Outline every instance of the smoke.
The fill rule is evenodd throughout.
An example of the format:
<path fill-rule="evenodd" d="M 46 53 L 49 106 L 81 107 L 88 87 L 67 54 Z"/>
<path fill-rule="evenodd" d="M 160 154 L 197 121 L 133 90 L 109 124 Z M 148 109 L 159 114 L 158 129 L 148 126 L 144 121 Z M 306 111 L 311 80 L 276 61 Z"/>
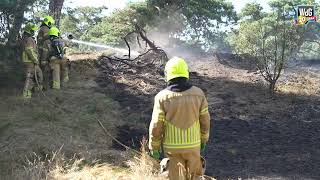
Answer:
<path fill-rule="evenodd" d="M 162 31 L 164 30 L 160 31 L 158 29 L 147 33 L 147 36 L 158 46 L 164 50 L 167 54 L 169 58 L 171 58 L 175 56 L 181 57 L 187 60 L 191 60 L 196 59 L 199 57 L 207 55 L 207 52 L 199 46 L 195 44 L 189 44 L 179 39 L 172 37 L 172 33 L 171 35 L 170 32 Z"/>
<path fill-rule="evenodd" d="M 175 7 L 169 8 L 168 6 L 166 10 L 161 10 L 159 16 L 155 18 L 156 25 L 148 29 L 147 36 L 152 41 L 166 52 L 169 58 L 176 56 L 182 57 L 188 61 L 193 61 L 201 59 L 201 57 L 208 56 L 208 49 L 204 49 L 201 44 L 197 43 L 196 41 L 192 42 L 191 36 L 184 32 L 189 28 L 186 19 L 179 10 Z"/>

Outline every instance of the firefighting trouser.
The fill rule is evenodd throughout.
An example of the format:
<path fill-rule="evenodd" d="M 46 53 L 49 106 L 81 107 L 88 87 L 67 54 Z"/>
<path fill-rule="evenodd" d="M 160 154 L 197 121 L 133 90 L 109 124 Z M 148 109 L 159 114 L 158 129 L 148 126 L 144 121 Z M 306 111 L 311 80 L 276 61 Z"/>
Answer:
<path fill-rule="evenodd" d="M 200 148 L 194 148 L 190 149 L 177 149 L 173 150 L 167 149 L 164 150 L 165 154 L 169 159 L 168 169 L 169 173 L 169 179 L 172 180 L 194 180 L 199 179 L 200 176 L 203 175 L 202 163 L 200 157 Z"/>
<path fill-rule="evenodd" d="M 48 61 L 42 60 L 41 63 L 41 67 L 43 74 L 43 85 L 45 90 L 47 90 L 51 87 L 52 77 L 52 73 L 51 68 Z"/>
<path fill-rule="evenodd" d="M 32 63 L 25 63 L 25 70 L 26 76 L 25 83 L 23 91 L 23 97 L 26 98 L 31 98 L 32 94 L 32 90 L 42 90 L 43 75 L 41 70 L 39 66 Z"/>
<path fill-rule="evenodd" d="M 42 62 L 44 58 L 43 55 L 43 48 L 38 45 L 38 56 L 40 65 L 42 65 Z M 42 67 L 41 66 L 41 68 L 42 68 Z"/>
<path fill-rule="evenodd" d="M 67 64 L 67 60 L 66 59 L 62 59 L 52 58 L 50 61 L 50 65 L 52 72 L 52 88 L 55 89 L 60 89 L 61 85 L 60 81 L 61 83 L 60 76 L 61 78 L 62 76 L 62 80 L 64 83 L 69 81 L 69 72 Z M 61 74 L 61 76 L 59 75 Z"/>

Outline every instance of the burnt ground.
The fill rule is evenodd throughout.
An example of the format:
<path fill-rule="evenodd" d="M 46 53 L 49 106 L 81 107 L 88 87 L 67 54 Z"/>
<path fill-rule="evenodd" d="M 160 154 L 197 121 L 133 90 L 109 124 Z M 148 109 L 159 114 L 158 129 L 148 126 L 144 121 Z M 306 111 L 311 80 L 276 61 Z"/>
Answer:
<path fill-rule="evenodd" d="M 268 90 L 240 82 L 213 79 L 209 81 L 215 84 L 209 89 L 215 89 L 215 91 L 220 91 L 213 99 L 217 98 L 221 100 L 216 103 L 210 100 L 212 98 L 208 92 L 208 101 L 215 103 L 210 106 L 213 123 L 208 148 L 204 154 L 208 162 L 208 169 L 207 173 L 219 178 L 254 177 L 260 176 L 269 177 L 286 177 L 290 179 L 303 179 L 308 178 L 319 179 L 320 175 L 318 170 L 319 144 L 320 140 L 319 136 L 320 130 L 319 111 L 320 105 L 318 97 L 298 97 L 287 95 L 279 95 L 275 98 L 263 93 Z M 317 109 L 311 109 L 311 107 L 317 107 Z M 219 84 L 225 84 L 219 87 Z M 202 86 L 208 84 L 200 84 Z"/>
<path fill-rule="evenodd" d="M 192 71 L 191 78 L 191 83 L 203 89 L 206 93 L 208 99 L 212 123 L 211 128 L 211 137 L 204 155 L 207 161 L 207 174 L 218 179 L 235 179 L 239 178 L 248 179 L 320 179 L 319 163 L 320 157 L 320 96 L 306 96 L 294 94 L 284 94 L 278 93 L 271 95 L 257 74 L 250 73 L 246 70 L 234 68 L 224 65 L 210 57 L 201 59 L 191 59 L 190 66 Z M 100 67 L 100 74 L 95 81 L 101 86 L 99 90 L 112 96 L 121 106 L 123 118 L 127 119 L 127 124 L 118 127 L 118 138 L 128 145 L 138 148 L 139 140 L 148 134 L 148 127 L 151 116 L 154 95 L 166 85 L 162 78 L 150 67 L 137 69 L 133 68 L 129 71 L 121 70 L 107 70 Z"/>

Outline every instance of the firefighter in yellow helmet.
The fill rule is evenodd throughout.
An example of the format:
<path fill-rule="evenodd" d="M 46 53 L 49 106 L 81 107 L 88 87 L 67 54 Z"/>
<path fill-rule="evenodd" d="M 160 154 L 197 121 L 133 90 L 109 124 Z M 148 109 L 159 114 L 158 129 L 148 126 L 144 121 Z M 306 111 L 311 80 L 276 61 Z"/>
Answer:
<path fill-rule="evenodd" d="M 155 97 L 151 123 L 149 129 L 149 147 L 152 157 L 159 159 L 160 155 L 161 147 L 163 147 L 164 154 L 169 158 L 168 166 L 169 176 L 169 180 L 176 180 L 193 179 L 197 178 L 203 174 L 201 158 L 200 157 L 200 150 L 204 150 L 206 143 L 209 139 L 210 121 L 210 116 L 208 110 L 208 104 L 203 91 L 198 87 L 190 85 L 188 82 L 189 77 L 188 66 L 184 59 L 176 57 L 174 57 L 167 62 L 165 68 L 165 77 L 168 85 L 167 88 L 159 92 Z"/>
<path fill-rule="evenodd" d="M 50 76 L 50 68 L 48 62 L 44 60 L 45 61 L 41 61 L 44 59 L 43 54 L 43 45 L 45 40 L 49 39 L 49 37 L 48 33 L 51 27 L 55 24 L 55 20 L 50 16 L 45 16 L 43 19 L 42 23 L 38 32 L 37 38 L 38 52 L 39 56 L 40 66 L 43 71 L 44 75 L 44 83 L 45 89 L 49 88 Z"/>
<path fill-rule="evenodd" d="M 23 92 L 23 97 L 27 99 L 31 97 L 33 88 L 36 90 L 42 90 L 42 81 L 43 79 L 42 72 L 39 66 L 38 56 L 37 52 L 37 48 L 35 40 L 33 37 L 35 32 L 37 29 L 36 25 L 32 23 L 27 23 L 24 29 L 21 46 L 22 44 L 22 60 L 25 66 L 26 72 L 26 78 L 24 87 Z"/>
<path fill-rule="evenodd" d="M 48 33 L 51 27 L 55 24 L 55 19 L 54 21 L 53 17 L 49 16 L 45 16 L 43 20 L 39 30 L 38 33 L 37 40 L 39 51 L 40 59 L 41 59 L 43 44 L 45 40 L 49 39 L 49 37 Z"/>
<path fill-rule="evenodd" d="M 44 43 L 43 50 L 43 59 L 41 60 L 47 61 L 49 62 L 52 72 L 52 88 L 55 89 L 60 89 L 61 85 L 60 80 L 60 74 L 62 74 L 62 81 L 65 82 L 69 81 L 69 77 L 68 73 L 69 73 L 67 64 L 67 60 L 64 56 L 65 50 L 65 45 L 64 41 L 60 38 L 60 32 L 58 28 L 56 27 L 51 27 L 48 33 L 49 37 Z"/>

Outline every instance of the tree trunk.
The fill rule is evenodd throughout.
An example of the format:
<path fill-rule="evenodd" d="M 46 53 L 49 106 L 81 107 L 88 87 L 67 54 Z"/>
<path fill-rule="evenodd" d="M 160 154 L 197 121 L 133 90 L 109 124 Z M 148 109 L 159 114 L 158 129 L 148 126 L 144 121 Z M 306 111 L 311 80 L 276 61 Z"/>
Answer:
<path fill-rule="evenodd" d="M 276 81 L 272 81 L 270 82 L 269 83 L 269 89 L 270 93 L 274 93 L 275 89 Z"/>
<path fill-rule="evenodd" d="M 19 37 L 19 32 L 21 28 L 24 18 L 24 13 L 27 6 L 27 3 L 24 2 L 24 0 L 17 0 L 17 3 L 15 9 L 15 13 L 13 15 L 13 20 L 11 28 L 9 30 L 8 40 L 7 44 L 13 43 L 17 41 Z"/>
<path fill-rule="evenodd" d="M 63 6 L 64 0 L 50 0 L 49 5 L 49 14 L 55 19 L 55 23 L 58 28 L 60 25 L 61 11 Z"/>

